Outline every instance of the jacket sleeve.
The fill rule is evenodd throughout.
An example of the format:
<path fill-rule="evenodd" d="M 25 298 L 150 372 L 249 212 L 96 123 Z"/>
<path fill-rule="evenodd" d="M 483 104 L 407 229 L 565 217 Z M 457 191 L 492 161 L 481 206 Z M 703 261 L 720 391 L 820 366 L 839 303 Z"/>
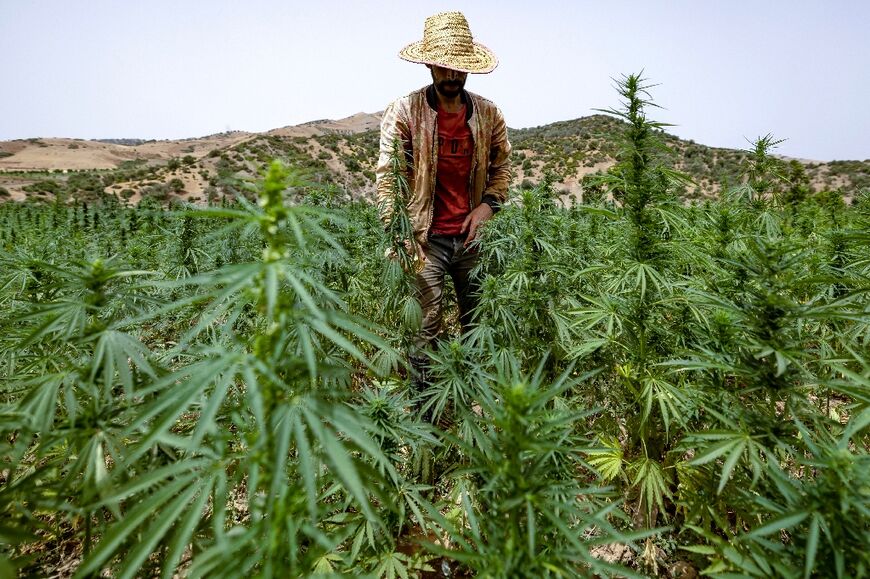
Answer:
<path fill-rule="evenodd" d="M 398 170 L 408 181 L 409 177 L 408 165 L 405 151 L 409 150 L 411 145 L 409 125 L 400 100 L 390 104 L 384 112 L 381 123 L 380 134 L 379 155 L 376 170 L 376 191 L 380 219 L 386 228 L 393 213 L 393 198 L 395 175 L 392 165 L 394 161 L 393 148 L 398 144 L 400 153 L 399 158 L 395 159 L 399 164 Z"/>
<path fill-rule="evenodd" d="M 499 205 L 505 201 L 512 176 L 510 162 L 511 145 L 508 139 L 506 123 L 500 109 L 496 108 L 493 124 L 489 157 L 489 167 L 486 186 L 483 192 L 483 197 L 493 197 Z"/>

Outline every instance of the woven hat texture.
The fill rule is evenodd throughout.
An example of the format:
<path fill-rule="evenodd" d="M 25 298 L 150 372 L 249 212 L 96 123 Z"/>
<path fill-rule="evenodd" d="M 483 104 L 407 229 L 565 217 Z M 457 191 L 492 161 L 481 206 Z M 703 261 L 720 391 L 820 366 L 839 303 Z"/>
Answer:
<path fill-rule="evenodd" d="M 467 73 L 488 73 L 495 69 L 498 64 L 496 56 L 487 48 L 474 40 L 465 16 L 460 12 L 444 12 L 429 17 L 425 20 L 423 39 L 407 46 L 399 52 L 400 58 L 411 62 L 435 65 Z"/>

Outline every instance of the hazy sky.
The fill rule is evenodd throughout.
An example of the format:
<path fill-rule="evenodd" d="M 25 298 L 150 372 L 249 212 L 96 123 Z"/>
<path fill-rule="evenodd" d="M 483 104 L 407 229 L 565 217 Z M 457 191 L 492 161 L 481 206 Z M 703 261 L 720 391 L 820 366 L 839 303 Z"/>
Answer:
<path fill-rule="evenodd" d="M 651 95 L 663 109 L 649 116 L 679 125 L 670 132 L 712 146 L 745 148 L 749 139 L 769 133 L 787 140 L 776 152 L 817 160 L 870 158 L 870 39 L 870 1 L 735 0 L 609 1 L 533 0 L 443 1 L 230 0 L 0 0 L 0 140 L 29 137 L 130 138 L 190 138 L 227 130 L 260 131 L 313 120 L 382 110 L 389 101 L 429 82 L 428 70 L 397 58 L 400 48 L 422 37 L 424 17 L 443 10 L 463 10 L 476 39 L 495 51 L 501 64 L 491 75 L 470 75 L 466 88 L 492 99 L 502 108 L 510 127 L 522 128 L 585 116 L 618 103 L 611 78 L 642 70 L 656 86 Z"/>

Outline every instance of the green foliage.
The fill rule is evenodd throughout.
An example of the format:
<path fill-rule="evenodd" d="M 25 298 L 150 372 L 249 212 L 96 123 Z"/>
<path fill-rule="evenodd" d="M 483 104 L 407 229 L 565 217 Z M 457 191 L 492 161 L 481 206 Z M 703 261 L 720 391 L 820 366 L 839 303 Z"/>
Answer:
<path fill-rule="evenodd" d="M 102 193 L 104 186 L 154 174 L 137 163 L 108 174 L 78 173 L 55 180 L 70 201 L 0 204 L 0 432 L 1 569 L 46 576 L 68 549 L 82 553 L 77 576 L 310 576 L 316 574 L 388 577 L 418 576 L 449 566 L 454 576 L 525 577 L 654 574 L 680 556 L 711 576 L 852 577 L 867 575 L 870 306 L 870 194 L 859 191 L 848 206 L 838 191 L 808 191 L 809 166 L 772 160 L 769 135 L 728 163 L 746 162 L 719 200 L 684 206 L 676 197 L 691 184 L 677 170 L 683 158 L 712 167 L 701 148 L 676 146 L 649 117 L 651 88 L 633 74 L 617 83 L 623 104 L 584 129 L 584 139 L 616 160 L 609 172 L 584 181 L 584 204 L 564 208 L 558 201 L 559 156 L 572 158 L 571 124 L 516 132 L 517 141 L 552 171 L 534 187 L 512 191 L 510 203 L 482 228 L 478 245 L 481 299 L 470 334 L 445 338 L 432 355 L 430 388 L 414 401 L 403 363 L 420 314 L 411 292 L 414 247 L 399 154 L 394 154 L 392 211 L 386 232 L 372 203 L 349 200 L 306 150 L 307 140 L 261 137 L 208 159 L 215 180 L 208 207 L 166 206 L 165 175 L 148 183 L 139 206 L 129 207 Z M 317 137 L 324 149 L 365 166 L 376 140 L 337 134 Z M 625 547 L 624 568 L 604 557 L 614 547 Z M 420 421 L 420 414 L 431 411 L 435 424 Z"/>
<path fill-rule="evenodd" d="M 42 193 L 47 193 L 56 194 L 60 192 L 61 188 L 60 184 L 53 180 L 41 180 L 29 185 L 28 185 L 23 188 L 25 192 Z"/>
<path fill-rule="evenodd" d="M 167 185 L 170 190 L 177 193 L 184 190 L 184 183 L 180 178 L 174 178 L 169 181 Z"/>
<path fill-rule="evenodd" d="M 564 394 L 588 377 L 570 378 L 565 373 L 552 384 L 544 383 L 542 365 L 530 376 L 517 373 L 516 365 L 499 373 L 492 382 L 482 381 L 475 396 L 480 408 L 474 411 L 459 406 L 466 415 L 466 427 L 472 434 L 467 440 L 457 440 L 463 459 L 452 475 L 457 479 L 455 491 L 458 507 L 439 522 L 451 530 L 451 536 L 459 536 L 459 549 L 449 554 L 468 565 L 478 577 L 553 576 L 582 576 L 591 572 L 625 571 L 592 558 L 590 550 L 594 545 L 614 540 L 629 541 L 608 520 L 614 505 L 607 506 L 608 490 L 585 487 L 593 472 L 581 460 L 587 444 L 585 437 L 574 428 L 592 413 L 578 410 Z M 577 569 L 577 562 L 590 563 L 590 568 Z"/>
<path fill-rule="evenodd" d="M 579 369 L 608 369 L 578 388 L 579 399 L 603 410 L 592 423 L 601 447 L 587 452 L 588 460 L 605 479 L 622 487 L 639 529 L 665 520 L 687 538 L 702 528 L 705 542 L 721 536 L 740 538 L 741 558 L 781 552 L 780 570 L 757 573 L 790 575 L 786 568 L 836 569 L 833 551 L 816 561 L 820 549 L 805 551 L 809 535 L 816 536 L 820 527 L 796 526 L 788 544 L 797 546 L 783 552 L 762 533 L 751 534 L 783 512 L 757 497 L 775 497 L 775 476 L 808 490 L 839 471 L 824 473 L 824 467 L 796 467 L 815 453 L 805 440 L 830 427 L 832 407 L 843 421 L 866 408 L 868 308 L 861 299 L 867 287 L 866 236 L 854 235 L 867 220 L 825 197 L 785 201 L 780 164 L 767 156 L 774 141 L 768 135 L 755 144 L 745 183 L 730 190 L 721 202 L 689 207 L 674 204 L 671 192 L 686 181 L 670 169 L 655 126 L 644 114 L 643 85 L 638 77 L 626 77 L 620 85 L 625 107 L 614 112 L 628 123 L 617 165 L 606 175 L 590 181 L 588 191 L 598 189 L 595 204 L 566 210 L 548 205 L 544 191 L 525 191 L 486 228 L 482 248 L 486 273 L 477 328 L 469 340 L 482 354 L 481 363 L 498 367 L 503 359 L 537 360 L 548 350 L 553 373 L 575 359 Z M 828 517 L 843 505 L 856 504 L 856 539 L 867 536 L 866 489 L 846 484 L 848 497 L 815 504 Z M 853 431 L 852 459 L 864 465 L 867 441 L 865 425 Z M 853 551 L 844 576 L 864 572 L 863 554 Z M 710 571 L 749 572 L 724 555 Z M 723 553 L 711 544 L 698 547 L 700 553 Z M 801 435 L 796 420 L 807 427 L 809 435 Z M 603 206 L 607 194 L 620 203 Z"/>

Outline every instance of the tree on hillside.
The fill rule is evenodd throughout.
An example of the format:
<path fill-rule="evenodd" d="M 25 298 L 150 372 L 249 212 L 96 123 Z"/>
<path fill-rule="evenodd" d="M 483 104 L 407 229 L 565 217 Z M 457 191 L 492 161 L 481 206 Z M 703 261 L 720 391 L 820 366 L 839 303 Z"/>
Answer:
<path fill-rule="evenodd" d="M 185 186 L 183 181 L 179 178 L 173 178 L 168 182 L 168 186 L 171 191 L 175 193 L 179 193 L 185 191 Z"/>

